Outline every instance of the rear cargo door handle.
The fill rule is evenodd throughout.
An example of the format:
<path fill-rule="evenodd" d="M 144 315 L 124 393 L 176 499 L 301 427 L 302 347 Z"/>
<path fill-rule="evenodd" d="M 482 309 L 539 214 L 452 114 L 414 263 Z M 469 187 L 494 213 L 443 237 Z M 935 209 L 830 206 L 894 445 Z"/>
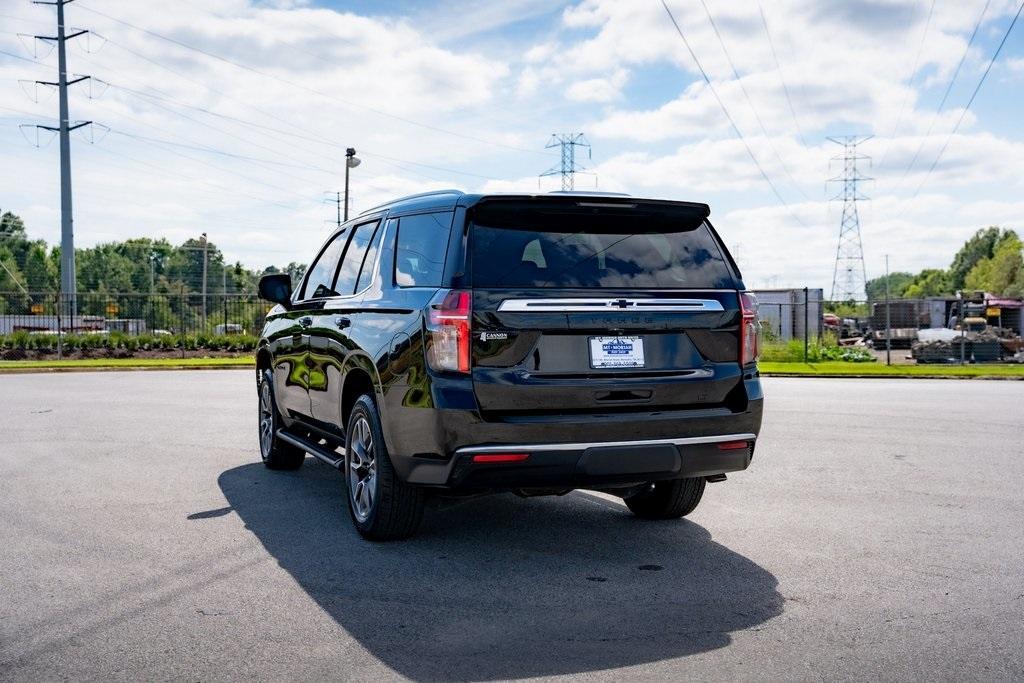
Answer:
<path fill-rule="evenodd" d="M 351 322 L 350 318 L 342 316 L 337 316 L 334 321 L 335 324 L 338 329 L 343 329 L 347 328 L 351 326 Z"/>
<path fill-rule="evenodd" d="M 310 327 L 312 324 L 312 316 L 305 316 L 299 318 L 297 322 L 304 328 Z"/>

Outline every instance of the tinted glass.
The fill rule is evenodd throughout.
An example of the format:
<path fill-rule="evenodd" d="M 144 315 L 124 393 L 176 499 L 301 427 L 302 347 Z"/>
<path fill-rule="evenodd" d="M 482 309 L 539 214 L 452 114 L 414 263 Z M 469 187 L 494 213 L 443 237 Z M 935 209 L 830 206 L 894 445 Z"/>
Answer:
<path fill-rule="evenodd" d="M 643 224 L 625 226 L 587 225 L 587 216 L 574 217 L 561 227 L 546 220 L 543 228 L 537 229 L 530 226 L 527 215 L 521 227 L 474 225 L 471 232 L 471 247 L 473 259 L 473 283 L 474 287 L 627 288 L 719 288 L 732 286 L 732 276 L 717 243 L 706 224 L 679 230 L 660 224 L 657 231 L 645 230 Z"/>
<path fill-rule="evenodd" d="M 304 288 L 302 298 L 318 298 L 337 295 L 333 288 L 334 278 L 339 259 L 348 237 L 348 232 L 344 231 L 333 238 L 310 269 L 308 278 Z"/>
<path fill-rule="evenodd" d="M 354 227 L 352 237 L 345 253 L 337 279 L 335 288 L 341 295 L 350 295 L 354 293 L 356 281 L 359 274 L 368 246 L 378 223 L 366 223 Z"/>
<path fill-rule="evenodd" d="M 374 275 L 374 269 L 382 237 L 385 231 L 383 227 L 378 227 L 375 231 L 373 238 L 365 254 L 357 283 L 355 288 L 355 292 L 360 292 L 372 282 Z"/>
<path fill-rule="evenodd" d="M 396 246 L 395 283 L 400 286 L 441 286 L 453 215 L 452 212 L 437 213 L 400 217 Z"/>

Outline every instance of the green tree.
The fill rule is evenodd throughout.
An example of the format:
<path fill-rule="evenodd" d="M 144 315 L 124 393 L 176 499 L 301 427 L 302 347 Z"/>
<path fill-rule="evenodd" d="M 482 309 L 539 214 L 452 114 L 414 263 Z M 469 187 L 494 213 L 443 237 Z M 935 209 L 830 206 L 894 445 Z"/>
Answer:
<path fill-rule="evenodd" d="M 926 269 L 918 273 L 904 289 L 903 296 L 907 298 L 919 298 L 952 294 L 951 277 L 948 271 L 941 269 Z"/>
<path fill-rule="evenodd" d="M 908 272 L 893 272 L 888 275 L 889 289 L 889 296 L 895 298 L 903 296 L 903 291 L 913 280 L 915 276 Z M 886 277 L 882 276 L 867 281 L 865 288 L 868 300 L 873 300 L 884 299 L 886 294 Z"/>
<path fill-rule="evenodd" d="M 968 239 L 955 256 L 949 269 L 951 289 L 955 291 L 965 289 L 967 275 L 978 262 L 985 258 L 991 258 L 1003 234 L 1002 230 L 997 226 L 991 226 L 987 228 L 979 229 L 972 237 Z"/>
<path fill-rule="evenodd" d="M 1021 283 L 1021 273 L 1024 262 L 1022 258 L 1022 242 L 1013 231 L 1007 231 L 1001 237 L 991 257 L 980 259 L 969 272 L 965 279 L 965 287 L 970 290 L 981 290 L 999 295 L 1008 295 L 1018 290 Z"/>
<path fill-rule="evenodd" d="M 0 214 L 0 239 L 7 238 L 14 238 L 27 239 L 23 221 L 20 217 L 9 211 Z"/>

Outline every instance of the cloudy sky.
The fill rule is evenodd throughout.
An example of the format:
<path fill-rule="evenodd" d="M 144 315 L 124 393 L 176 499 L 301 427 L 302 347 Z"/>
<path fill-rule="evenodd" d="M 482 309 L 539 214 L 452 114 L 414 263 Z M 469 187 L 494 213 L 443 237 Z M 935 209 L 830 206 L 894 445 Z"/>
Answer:
<path fill-rule="evenodd" d="M 72 151 L 77 245 L 145 235 L 180 241 L 205 231 L 229 258 L 254 266 L 309 260 L 334 218 L 333 192 L 342 188 L 344 147 L 355 146 L 364 162 L 353 172 L 352 205 L 358 211 L 401 194 L 446 187 L 482 191 L 555 189 L 555 179 L 537 177 L 559 161 L 545 146 L 552 133 L 583 132 L 593 147 L 587 175 L 577 176 L 577 187 L 704 202 L 752 286 L 815 286 L 830 289 L 841 207 L 826 180 L 840 171 L 829 159 L 841 151 L 827 136 L 874 135 L 860 150 L 873 158 L 863 190 L 873 200 L 860 205 L 868 278 L 880 274 L 887 253 L 894 271 L 946 266 L 959 244 L 979 227 L 994 223 L 1024 229 L 1024 21 L 1014 29 L 969 111 L 965 107 L 1018 8 L 1019 0 L 739 0 L 667 0 L 680 28 L 714 86 L 709 88 L 659 0 L 339 1 L 178 0 L 160 4 L 130 0 L 78 0 L 67 7 L 67 25 L 93 32 L 68 44 L 69 72 L 94 76 L 71 90 L 71 119 L 98 121 L 110 129 L 75 132 Z M 30 81 L 55 79 L 56 51 L 21 34 L 53 34 L 54 10 L 22 0 L 0 0 L 0 208 L 24 215 L 31 235 L 59 242 L 58 146 L 48 135 L 19 124 L 52 123 L 58 108 L 55 93 Z M 737 138 L 715 92 L 746 141 Z"/>

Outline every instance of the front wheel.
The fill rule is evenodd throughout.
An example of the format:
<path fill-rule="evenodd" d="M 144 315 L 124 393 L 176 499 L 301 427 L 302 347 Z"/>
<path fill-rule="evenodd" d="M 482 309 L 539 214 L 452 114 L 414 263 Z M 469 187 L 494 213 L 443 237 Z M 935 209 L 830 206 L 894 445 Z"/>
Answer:
<path fill-rule="evenodd" d="M 649 489 L 624 499 L 627 506 L 636 516 L 647 519 L 677 519 L 689 514 L 699 505 L 707 480 L 703 477 L 654 482 Z"/>
<path fill-rule="evenodd" d="M 406 538 L 414 534 L 421 522 L 424 505 L 424 492 L 419 488 L 405 484 L 397 476 L 391 463 L 383 437 L 379 415 L 372 397 L 364 394 L 356 401 L 349 418 L 346 433 L 345 473 L 348 505 L 356 529 L 365 539 L 381 541 Z"/>

